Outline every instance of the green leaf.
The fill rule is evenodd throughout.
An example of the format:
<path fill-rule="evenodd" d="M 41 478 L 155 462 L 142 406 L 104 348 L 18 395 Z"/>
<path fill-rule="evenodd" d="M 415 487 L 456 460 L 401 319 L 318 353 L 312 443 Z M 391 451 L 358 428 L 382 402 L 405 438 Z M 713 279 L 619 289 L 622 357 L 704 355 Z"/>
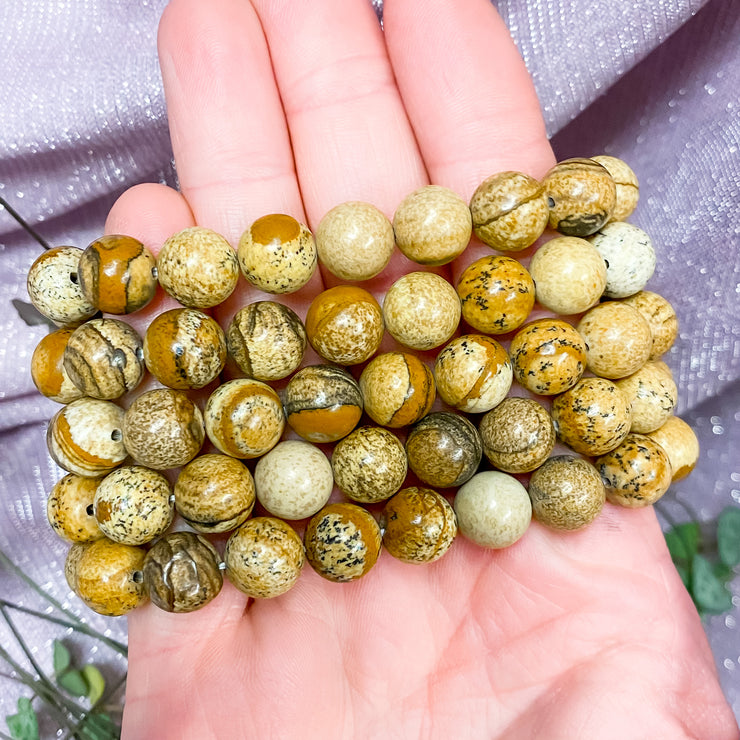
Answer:
<path fill-rule="evenodd" d="M 732 602 L 731 595 L 723 582 L 714 574 L 712 564 L 704 557 L 698 554 L 693 556 L 691 571 L 691 584 L 690 591 L 697 606 L 702 612 L 710 614 L 719 614 L 732 608 Z"/>
<path fill-rule="evenodd" d="M 86 740 L 117 740 L 120 736 L 120 729 L 106 713 L 93 713 L 89 717 L 80 732 L 81 736 Z"/>
<path fill-rule="evenodd" d="M 731 568 L 740 564 L 740 509 L 736 507 L 727 507 L 719 516 L 717 528 L 717 543 L 720 560 L 726 565 Z"/>
<path fill-rule="evenodd" d="M 6 717 L 6 722 L 12 738 L 15 740 L 39 740 L 39 731 L 37 717 L 32 707 L 31 700 L 25 697 L 18 698 L 18 713 L 14 715 L 10 715 Z"/>
<path fill-rule="evenodd" d="M 105 687 L 105 681 L 99 669 L 94 664 L 90 664 L 83 667 L 82 673 L 88 684 L 88 697 L 93 705 L 102 697 Z"/>
<path fill-rule="evenodd" d="M 713 572 L 716 577 L 720 580 L 724 582 L 731 580 L 734 574 L 732 569 L 723 563 L 718 562 L 713 564 Z"/>
<path fill-rule="evenodd" d="M 700 532 L 698 523 L 694 522 L 687 522 L 673 527 L 665 533 L 665 539 L 671 556 L 674 562 L 682 562 L 689 563 L 698 551 L 700 542 Z"/>
<path fill-rule="evenodd" d="M 84 697 L 88 695 L 89 689 L 87 682 L 81 671 L 74 669 L 70 669 L 57 677 L 57 681 L 59 685 L 72 695 L 78 697 Z"/>
<path fill-rule="evenodd" d="M 66 671 L 70 667 L 71 659 L 69 651 L 62 642 L 56 639 L 53 642 L 53 667 L 55 675 L 58 676 Z"/>

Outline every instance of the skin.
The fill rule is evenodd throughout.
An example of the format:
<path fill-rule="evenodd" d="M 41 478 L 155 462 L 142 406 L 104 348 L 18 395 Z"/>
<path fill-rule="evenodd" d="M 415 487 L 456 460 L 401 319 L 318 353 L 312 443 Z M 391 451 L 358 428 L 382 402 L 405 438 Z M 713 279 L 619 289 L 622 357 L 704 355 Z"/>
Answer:
<path fill-rule="evenodd" d="M 523 539 L 506 551 L 490 552 L 458 539 L 440 562 L 417 568 L 383 554 L 374 570 L 357 582 L 338 586 L 305 569 L 295 589 L 275 600 L 251 601 L 226 583 L 220 596 L 197 613 L 173 616 L 147 605 L 129 615 L 130 659 L 123 738 L 346 737 L 635 738 L 737 738 L 737 728 L 718 684 L 712 657 L 698 617 L 669 557 L 653 510 L 623 510 L 609 505 L 590 528 L 576 533 L 550 532 L 534 523 Z M 287 212 L 315 228 L 326 210 L 349 198 L 371 201 L 389 216 L 407 193 L 429 182 L 450 187 L 467 200 L 479 182 L 498 170 L 516 169 L 541 177 L 554 162 L 532 85 L 506 30 L 487 0 L 387 0 L 384 39 L 367 0 L 254 0 L 173 0 L 163 15 L 159 47 L 182 194 L 157 185 L 138 186 L 122 196 L 110 214 L 106 231 L 133 234 L 154 250 L 171 234 L 194 223 L 220 231 L 235 245 L 246 224 L 267 213 Z M 314 295 L 339 281 L 325 273 L 287 300 L 302 316 Z M 397 254 L 383 274 L 363 285 L 377 296 L 410 266 Z M 243 303 L 263 297 L 240 280 L 236 295 L 217 314 L 223 322 Z M 473 246 L 454 264 L 436 270 L 453 279 L 486 249 Z M 156 311 L 171 307 L 160 299 Z"/>

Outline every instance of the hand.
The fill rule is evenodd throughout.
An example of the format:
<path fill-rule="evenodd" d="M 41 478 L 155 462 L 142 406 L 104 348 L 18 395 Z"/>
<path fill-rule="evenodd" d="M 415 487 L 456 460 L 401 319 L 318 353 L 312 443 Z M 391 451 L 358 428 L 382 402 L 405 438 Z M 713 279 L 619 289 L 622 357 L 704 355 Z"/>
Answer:
<path fill-rule="evenodd" d="M 623 510 L 608 505 L 599 519 L 582 533 L 557 534 L 534 523 L 518 544 L 504 551 L 483 550 L 459 538 L 442 561 L 426 566 L 405 565 L 385 553 L 368 577 L 345 586 L 326 582 L 306 567 L 295 589 L 280 598 L 254 603 L 227 583 L 217 599 L 197 613 L 173 616 L 148 605 L 129 615 L 130 658 L 124 727 L 125 738 L 410 738 L 622 738 L 737 737 L 698 617 L 672 565 L 653 510 Z M 160 52 L 181 194 L 153 184 L 131 189 L 112 209 L 106 230 L 138 236 L 154 249 L 171 234 L 195 223 L 215 229 L 235 244 L 244 228 L 261 215 L 285 211 L 315 228 L 325 211 L 345 200 L 370 201 L 390 216 L 406 193 L 429 182 L 450 187 L 467 200 L 479 182 L 496 171 L 516 169 L 541 177 L 554 161 L 531 82 L 503 24 L 487 0 L 386 0 L 384 36 L 366 0 L 254 0 L 174 0 L 161 19 Z M 288 300 L 303 316 L 313 295 L 337 281 L 326 272 Z M 410 265 L 399 255 L 370 287 L 378 295 Z M 224 319 L 258 296 L 241 281 L 238 294 L 222 307 Z M 465 264 L 489 250 L 472 246 L 464 256 Z M 462 265 L 443 268 L 452 281 Z M 148 314 L 170 307 L 165 297 Z"/>

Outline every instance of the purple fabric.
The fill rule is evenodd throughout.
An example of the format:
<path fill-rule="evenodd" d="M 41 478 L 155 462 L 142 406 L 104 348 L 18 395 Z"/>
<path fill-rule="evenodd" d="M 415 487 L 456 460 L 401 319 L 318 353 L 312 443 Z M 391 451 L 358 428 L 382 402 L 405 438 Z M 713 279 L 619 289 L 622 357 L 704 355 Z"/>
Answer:
<path fill-rule="evenodd" d="M 641 0 L 621 4 L 608 0 L 498 0 L 498 5 L 534 78 L 558 158 L 608 152 L 629 161 L 641 180 L 643 199 L 631 220 L 651 234 L 658 253 L 658 268 L 648 287 L 669 297 L 679 313 L 681 335 L 667 358 L 680 388 L 679 412 L 698 432 L 704 453 L 694 474 L 675 485 L 663 501 L 667 514 L 680 521 L 688 518 L 684 506 L 707 521 L 726 506 L 740 501 L 740 339 L 740 257 L 740 116 L 740 4 L 729 0 Z M 156 55 L 156 25 L 165 0 L 46 2 L 38 0 L 5 0 L 0 6 L 2 77 L 0 81 L 0 191 L 51 243 L 84 246 L 100 232 L 107 209 L 125 187 L 143 181 L 175 182 Z M 26 572 L 93 625 L 125 640 L 125 621 L 95 616 L 68 591 L 62 571 L 66 548 L 51 532 L 44 517 L 47 492 L 61 473 L 47 458 L 44 423 L 59 407 L 35 393 L 28 370 L 31 354 L 46 328 L 26 326 L 9 303 L 13 299 L 25 300 L 25 274 L 40 248 L 0 210 L 0 257 L 3 307 L 0 316 L 0 546 Z M 705 620 L 725 693 L 740 718 L 740 578 L 732 584 L 735 607 L 731 614 Z M 50 638 L 66 634 L 34 619 L 17 619 L 43 666 L 50 667 Z M 0 589 L 5 598 L 36 608 L 41 602 L 12 576 L 0 570 Z M 95 655 L 110 677 L 120 672 L 122 662 L 90 641 L 76 639 L 79 656 Z M 0 718 L 14 711 L 19 686 L 0 676 Z M 9 631 L 0 622 L 0 644 L 11 644 Z"/>

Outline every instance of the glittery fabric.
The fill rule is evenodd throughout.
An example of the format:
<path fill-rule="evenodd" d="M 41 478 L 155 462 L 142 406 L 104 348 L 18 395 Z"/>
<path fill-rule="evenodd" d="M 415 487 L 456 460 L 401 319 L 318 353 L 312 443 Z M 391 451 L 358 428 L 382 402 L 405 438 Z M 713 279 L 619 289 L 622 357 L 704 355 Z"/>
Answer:
<path fill-rule="evenodd" d="M 726 506 L 740 501 L 740 221 L 740 44 L 740 4 L 731 0 L 637 0 L 628 4 L 604 0 L 498 0 L 497 4 L 533 76 L 558 158 L 607 152 L 627 160 L 639 176 L 644 197 L 631 221 L 650 233 L 659 255 L 657 270 L 648 287 L 671 298 L 681 321 L 680 337 L 667 357 L 680 389 L 679 413 L 695 427 L 704 451 L 693 475 L 675 485 L 663 502 L 665 513 L 678 520 L 688 520 L 690 511 L 706 522 Z M 51 243 L 85 246 L 100 232 L 108 207 L 125 188 L 140 181 L 174 182 L 161 84 L 156 59 L 156 25 L 165 0 L 74 0 L 5 0 L 0 5 L 0 54 L 4 67 L 0 91 L 0 191 Z M 47 591 L 97 627 L 125 640 L 125 621 L 96 617 L 69 594 L 62 571 L 65 547 L 52 533 L 45 519 L 46 494 L 61 472 L 49 461 L 44 440 L 45 422 L 59 406 L 37 395 L 28 372 L 31 352 L 46 330 L 43 326 L 27 327 L 9 302 L 26 299 L 25 274 L 40 248 L 0 210 L 0 547 Z M 740 577 L 732 585 L 735 607 L 729 615 L 708 618 L 705 623 L 727 698 L 740 718 Z M 66 633 L 30 617 L 15 619 L 43 665 L 50 666 L 50 639 Z M 9 574 L 0 570 L 2 597 L 37 609 L 42 602 Z M 122 664 L 107 650 L 74 638 L 78 656 L 96 656 L 109 677 L 120 674 Z M 0 676 L 0 718 L 14 711 L 19 685 Z M 0 622 L 0 645 L 12 644 L 7 628 Z M 380 16 L 383 2 L 371 0 Z"/>

